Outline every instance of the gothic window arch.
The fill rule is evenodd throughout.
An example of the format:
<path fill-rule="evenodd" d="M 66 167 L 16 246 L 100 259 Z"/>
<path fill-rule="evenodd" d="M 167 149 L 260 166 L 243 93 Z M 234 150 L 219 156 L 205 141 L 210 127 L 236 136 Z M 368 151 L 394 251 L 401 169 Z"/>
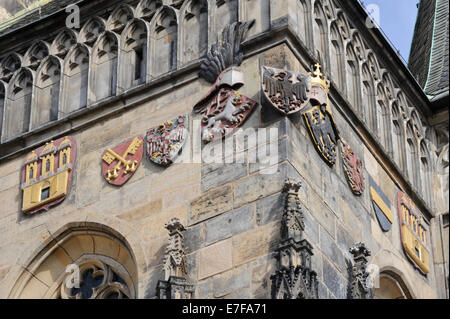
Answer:
<path fill-rule="evenodd" d="M 3 58 L 0 64 L 0 80 L 2 80 L 5 82 L 9 82 L 12 77 L 16 71 L 20 69 L 22 65 L 22 58 L 19 54 L 13 53 L 10 54 Z"/>
<path fill-rule="evenodd" d="M 215 43 L 217 40 L 215 35 L 221 33 L 224 27 L 238 21 L 238 0 L 212 0 L 211 2 L 212 8 L 212 17 L 215 17 L 212 22 L 213 24 L 211 25 L 213 32 L 212 31 L 213 38 L 211 42 Z"/>
<path fill-rule="evenodd" d="M 375 95 L 374 83 L 369 70 L 367 64 L 363 64 L 362 69 L 362 103 L 363 117 L 368 127 L 375 133 L 378 127 L 376 114 Z"/>
<path fill-rule="evenodd" d="M 392 155 L 392 145 L 391 136 L 390 121 L 389 102 L 385 93 L 383 86 L 379 83 L 377 90 L 377 97 L 376 114 L 377 122 L 376 133 L 379 140 L 384 147 L 388 154 Z"/>
<path fill-rule="evenodd" d="M 312 31 L 310 27 L 311 25 L 311 4 L 309 1 L 301 0 L 297 0 L 297 14 L 298 34 L 301 39 L 307 48 L 313 48 L 313 40 Z"/>
<path fill-rule="evenodd" d="M 408 175 L 410 183 L 417 189 L 419 190 L 421 189 L 420 180 L 418 175 L 419 171 L 418 158 L 419 158 L 417 142 L 412 125 L 409 120 L 406 126 L 407 135 L 406 138 L 406 171 Z"/>
<path fill-rule="evenodd" d="M 239 1 L 240 5 L 239 10 L 239 15 L 240 21 L 249 21 L 255 18 L 255 22 L 251 29 L 247 30 L 247 38 L 251 38 L 253 36 L 269 30 L 270 28 L 270 0 L 254 0 L 248 1 Z"/>
<path fill-rule="evenodd" d="M 128 23 L 129 21 L 133 20 L 134 16 L 134 9 L 130 6 L 125 4 L 121 4 L 113 10 L 107 21 L 107 29 L 116 33 L 120 35 L 123 30 Z"/>
<path fill-rule="evenodd" d="M 410 292 L 404 282 L 400 276 L 391 271 L 382 271 L 379 276 L 379 283 L 378 287 L 375 287 L 374 292 L 374 299 L 412 299 L 412 296 Z"/>
<path fill-rule="evenodd" d="M 98 17 L 94 17 L 85 23 L 80 32 L 78 41 L 79 43 L 83 43 L 91 47 L 92 47 L 100 35 L 105 31 L 106 27 L 106 23 L 102 18 Z"/>
<path fill-rule="evenodd" d="M 326 70 L 329 64 L 328 61 L 329 54 L 328 51 L 328 25 L 326 17 L 324 11 L 320 2 L 316 1 L 314 5 L 314 20 L 313 24 L 314 44 L 315 52 L 318 57 L 320 62 L 324 67 Z"/>
<path fill-rule="evenodd" d="M 69 224 L 53 234 L 52 238 L 44 248 L 36 251 L 34 255 L 30 257 L 28 263 L 16 282 L 8 298 L 19 299 L 33 298 L 38 299 L 132 299 L 137 298 L 137 292 L 138 272 L 134 254 L 125 238 L 112 229 L 103 225 L 87 222 L 80 226 L 79 223 Z"/>
<path fill-rule="evenodd" d="M 208 32 L 204 32 L 208 29 L 208 4 L 207 0 L 189 0 L 184 3 L 181 9 L 181 20 L 180 35 L 181 41 L 180 60 L 183 65 L 191 61 L 198 59 L 206 54 L 208 47 Z"/>
<path fill-rule="evenodd" d="M 49 56 L 43 60 L 39 68 L 37 69 L 35 87 L 35 95 L 33 103 L 31 124 L 32 128 L 36 128 L 46 123 L 57 120 L 58 116 L 60 94 L 61 72 L 61 66 L 62 64 L 60 59 L 54 56 Z"/>
<path fill-rule="evenodd" d="M 77 44 L 77 37 L 78 37 L 77 33 L 70 29 L 66 28 L 59 33 L 53 41 L 51 46 L 50 49 L 50 54 L 58 57 L 62 59 L 64 59 L 71 48 Z"/>
<path fill-rule="evenodd" d="M 417 112 L 414 108 L 411 112 L 411 119 L 414 130 L 419 136 L 423 136 L 424 134 L 424 132 L 423 127 Z"/>
<path fill-rule="evenodd" d="M 393 100 L 394 98 L 394 90 L 391 78 L 388 72 L 386 70 L 383 74 L 382 79 L 387 97 L 389 100 Z"/>
<path fill-rule="evenodd" d="M 359 113 L 361 113 L 359 99 L 360 85 L 359 64 L 351 44 L 348 44 L 346 52 L 346 78 L 347 98 L 353 108 Z"/>
<path fill-rule="evenodd" d="M 6 86 L 1 80 L 0 83 L 0 139 L 2 136 L 2 131 L 3 125 L 4 113 L 6 94 Z"/>
<path fill-rule="evenodd" d="M 120 46 L 119 77 L 119 88 L 123 91 L 139 85 L 145 83 L 147 78 L 148 48 L 148 27 L 146 21 L 139 19 L 133 19 L 125 28 L 122 33 L 120 41 Z"/>
<path fill-rule="evenodd" d="M 405 146 L 404 148 L 405 135 L 404 131 L 402 115 L 401 116 L 399 108 L 396 103 L 392 103 L 392 144 L 393 156 L 394 160 L 401 170 L 405 169 L 404 160 L 404 154 Z"/>
<path fill-rule="evenodd" d="M 336 84 L 340 90 L 345 91 L 345 70 L 344 72 L 345 66 L 345 59 L 343 51 L 344 45 L 343 47 L 343 42 L 341 34 L 339 32 L 337 25 L 333 22 L 331 26 L 331 35 L 330 58 L 330 72 L 332 79 Z"/>
<path fill-rule="evenodd" d="M 7 140 L 29 131 L 33 88 L 34 74 L 29 68 L 22 68 L 15 72 L 15 73 L 11 79 L 8 87 L 9 89 L 7 96 L 5 111 L 4 132 L 4 139 Z"/>
<path fill-rule="evenodd" d="M 24 61 L 23 65 L 30 68 L 31 69 L 36 70 L 39 66 L 42 60 L 49 55 L 50 48 L 48 44 L 46 42 L 42 41 L 38 41 L 33 44 L 28 50 L 24 57 Z"/>
<path fill-rule="evenodd" d="M 337 24 L 339 32 L 342 36 L 344 40 L 344 41 L 349 40 L 351 35 L 350 32 L 350 27 L 347 19 L 342 11 L 339 11 L 337 15 Z"/>
<path fill-rule="evenodd" d="M 116 94 L 118 63 L 118 55 L 119 41 L 118 36 L 114 33 L 106 30 L 98 39 L 94 45 L 92 53 L 91 76 L 91 98 L 93 103 Z"/>
<path fill-rule="evenodd" d="M 431 204 L 431 175 L 430 177 L 431 171 L 431 163 L 430 154 L 427 146 L 424 139 L 420 144 L 420 177 L 421 181 L 422 189 L 421 189 L 424 200 L 429 204 Z"/>
<path fill-rule="evenodd" d="M 367 59 L 370 73 L 374 81 L 380 81 L 381 79 L 380 70 L 377 59 L 373 53 L 374 52 L 369 52 L 368 55 Z"/>
<path fill-rule="evenodd" d="M 67 55 L 64 62 L 63 88 L 62 93 L 63 93 L 62 110 L 63 116 L 67 115 L 70 113 L 86 107 L 88 99 L 90 52 L 89 48 L 83 44 L 78 44 L 72 48 Z"/>
<path fill-rule="evenodd" d="M 176 11 L 172 7 L 163 6 L 155 15 L 150 26 L 151 34 L 151 45 L 150 43 L 152 61 L 151 74 L 152 77 L 156 77 L 176 69 L 177 67 L 178 20 Z"/>
<path fill-rule="evenodd" d="M 365 61 L 366 60 L 366 56 L 365 47 L 360 34 L 356 31 L 353 32 L 352 41 L 353 47 L 357 58 L 361 61 Z"/>
<path fill-rule="evenodd" d="M 164 5 L 162 0 L 142 0 L 138 5 L 136 9 L 136 17 L 139 18 L 143 19 L 148 22 L 150 22 L 153 17 L 158 10 L 160 8 Z"/>

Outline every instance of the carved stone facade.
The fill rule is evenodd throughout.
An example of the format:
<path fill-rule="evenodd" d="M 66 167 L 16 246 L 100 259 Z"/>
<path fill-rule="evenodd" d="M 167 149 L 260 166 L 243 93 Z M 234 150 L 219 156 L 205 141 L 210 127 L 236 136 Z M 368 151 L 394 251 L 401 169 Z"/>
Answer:
<path fill-rule="evenodd" d="M 174 218 L 167 223 L 165 227 L 169 232 L 169 241 L 164 258 L 163 266 L 165 279 L 158 282 L 157 291 L 158 289 L 158 295 L 160 299 L 190 299 L 194 297 L 194 286 L 189 284 L 185 278 L 187 270 L 186 269 L 186 258 L 183 243 L 183 237 L 182 232 L 186 230 L 178 218 Z"/>
<path fill-rule="evenodd" d="M 353 255 L 354 263 L 352 270 L 350 289 L 350 299 L 373 299 L 373 290 L 368 282 L 368 278 L 370 274 L 367 271 L 368 257 L 372 254 L 366 247 L 363 243 L 357 243 L 356 245 L 350 248 L 349 252 Z"/>
<path fill-rule="evenodd" d="M 379 269 L 381 288 L 374 288 L 374 298 L 448 298 L 448 163 L 448 136 L 442 108 L 430 100 L 378 30 L 366 27 L 367 14 L 357 0 L 134 0 L 80 1 L 80 27 L 67 27 L 65 7 L 71 0 L 52 0 L 13 24 L 0 24 L 0 298 L 296 298 L 349 299 L 348 287 L 355 283 L 357 297 L 369 296 L 363 284 L 368 269 Z M 60 142 L 67 136 L 76 152 L 64 199 L 32 214 L 23 213 L 22 189 L 31 183 L 42 200 L 47 198 L 46 178 L 26 181 L 34 172 L 35 157 L 55 155 L 54 170 L 58 171 Z M 414 205 L 414 216 L 426 231 L 419 234 L 428 254 L 426 274 L 404 252 L 397 196 L 401 191 Z M 78 266 L 81 288 L 71 287 L 75 274 L 65 270 Z M 362 241 L 372 256 L 356 248 L 354 262 L 349 248 Z M 341 142 L 347 143 L 356 157 L 340 149 Z M 135 138 L 142 139 L 138 149 L 132 145 Z M 27 164 L 33 171 L 23 174 Z M 356 266 L 353 276 L 349 265 Z"/>
<path fill-rule="evenodd" d="M 301 183 L 288 179 L 285 183 L 283 191 L 286 195 L 284 214 L 282 220 L 281 242 L 277 250 L 277 255 L 278 265 L 276 273 L 271 276 L 272 284 L 272 298 L 277 299 L 318 299 L 318 285 L 317 274 L 312 268 L 312 264 L 311 259 L 313 255 L 312 251 L 313 249 L 312 245 L 304 238 L 303 233 L 305 229 L 304 217 L 298 196 L 299 189 L 301 188 Z"/>

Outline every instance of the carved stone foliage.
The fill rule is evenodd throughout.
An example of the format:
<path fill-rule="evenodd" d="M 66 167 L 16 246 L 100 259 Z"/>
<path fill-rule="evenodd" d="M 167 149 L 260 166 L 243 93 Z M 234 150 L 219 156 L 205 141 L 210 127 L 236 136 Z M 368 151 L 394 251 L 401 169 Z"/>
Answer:
<path fill-rule="evenodd" d="M 134 298 L 134 294 L 130 289 L 124 277 L 127 274 L 119 271 L 101 260 L 91 260 L 84 263 L 79 266 L 79 286 L 71 287 L 75 285 L 67 285 L 67 278 L 61 286 L 61 299 L 130 299 Z"/>
<path fill-rule="evenodd" d="M 214 83 L 223 71 L 232 66 L 240 66 L 243 60 L 243 54 L 241 45 L 247 32 L 254 24 L 255 20 L 244 22 L 236 22 L 224 28 L 218 43 L 213 45 L 208 53 L 201 66 L 201 70 L 199 75 L 209 82 Z"/>
<path fill-rule="evenodd" d="M 202 132 L 202 140 L 207 143 L 222 138 L 231 133 L 238 127 L 242 125 L 254 109 L 257 103 L 234 89 L 234 87 L 243 85 L 243 75 L 241 71 L 235 68 L 230 68 L 221 73 L 212 89 L 194 106 L 194 112 L 203 114 L 201 126 Z"/>
<path fill-rule="evenodd" d="M 304 112 L 303 115 L 313 142 L 317 150 L 322 157 L 331 167 L 336 163 L 337 150 L 337 143 L 340 138 L 331 110 L 331 108 L 328 97 L 329 83 L 321 72 L 319 64 L 315 64 L 315 68 L 311 82 L 311 95 L 310 100 L 311 108 Z"/>
<path fill-rule="evenodd" d="M 73 170 L 75 166 L 77 151 L 76 140 L 72 137 L 67 137 L 46 143 L 46 145 L 34 150 L 28 154 L 22 167 L 21 187 L 23 194 L 22 207 L 22 211 L 27 214 L 33 214 L 43 210 L 47 210 L 51 207 L 63 201 L 66 197 L 69 191 Z"/>
<path fill-rule="evenodd" d="M 104 152 L 102 156 L 102 173 L 107 182 L 113 185 L 121 186 L 127 182 L 134 174 L 138 168 L 142 160 L 143 154 L 143 137 L 136 137 L 128 141 Z"/>
<path fill-rule="evenodd" d="M 176 119 L 167 121 L 154 128 L 150 129 L 147 133 L 146 140 L 147 154 L 152 162 L 157 164 L 166 166 L 172 164 L 181 153 L 189 133 L 187 128 L 188 122 L 188 116 L 180 116 Z"/>
<path fill-rule="evenodd" d="M 344 172 L 346 173 L 347 180 L 352 190 L 355 195 L 361 195 L 365 188 L 365 184 L 363 172 L 363 163 L 362 161 L 348 144 L 348 143 L 341 139 L 341 152 L 343 163 Z"/>
<path fill-rule="evenodd" d="M 367 259 L 371 254 L 370 250 L 367 249 L 363 243 L 358 243 L 349 249 L 349 252 L 353 255 L 354 263 L 352 270 L 350 286 L 350 299 L 373 299 L 374 296 L 373 289 L 369 287 L 367 282 L 370 274 L 367 271 L 367 265 L 368 261 Z"/>
<path fill-rule="evenodd" d="M 282 222 L 282 240 L 277 250 L 278 267 L 275 273 L 271 276 L 272 284 L 272 299 L 318 299 L 318 286 L 317 273 L 312 269 L 311 262 L 313 246 L 303 237 L 303 232 L 305 228 L 302 209 L 298 197 L 298 192 L 301 187 L 301 183 L 288 179 L 285 183 L 283 191 L 286 195 L 285 206 Z"/>
<path fill-rule="evenodd" d="M 309 97 L 311 89 L 311 80 L 310 75 L 267 67 L 263 67 L 262 74 L 263 72 L 263 91 L 268 101 L 270 101 L 271 105 L 284 114 L 293 114 L 303 109 L 309 101 Z"/>
<path fill-rule="evenodd" d="M 181 222 L 178 218 L 173 218 L 164 226 L 169 232 L 169 242 L 165 254 L 163 265 L 165 279 L 158 282 L 157 289 L 157 294 L 160 299 L 192 299 L 194 295 L 194 286 L 188 283 L 186 276 L 187 272 L 186 267 L 186 259 L 183 242 L 183 237 L 182 233 L 185 229 Z"/>

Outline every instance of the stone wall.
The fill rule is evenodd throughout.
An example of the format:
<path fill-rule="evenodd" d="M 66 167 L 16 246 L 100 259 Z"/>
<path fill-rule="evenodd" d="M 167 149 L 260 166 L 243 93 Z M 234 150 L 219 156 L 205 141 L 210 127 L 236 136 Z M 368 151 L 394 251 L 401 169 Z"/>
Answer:
<path fill-rule="evenodd" d="M 55 262 L 46 268 L 46 282 L 33 267 L 43 249 L 52 243 L 59 247 L 59 236 L 75 227 L 80 227 L 86 232 L 102 230 L 120 244 L 104 244 L 105 255 L 113 256 L 118 246 L 130 249 L 137 272 L 133 275 L 138 298 L 155 298 L 157 282 L 164 279 L 163 261 L 168 238 L 164 224 L 176 216 L 185 226 L 184 240 L 187 257 L 187 278 L 195 286 L 197 298 L 270 298 L 271 283 L 270 277 L 276 269 L 275 250 L 280 240 L 284 195 L 281 191 L 286 177 L 302 181 L 299 198 L 305 211 L 306 237 L 314 247 L 313 268 L 319 275 L 319 298 L 347 298 L 351 260 L 349 248 L 357 242 L 364 242 L 371 251 L 370 263 L 377 265 L 382 272 L 396 275 L 413 298 L 434 298 L 446 296 L 442 286 L 445 268 L 436 269 L 433 261 L 428 276 L 421 275 L 408 260 L 401 245 L 396 200 L 398 190 L 402 190 L 415 199 L 429 228 L 428 243 L 432 248 L 431 259 L 438 264 L 443 251 L 438 221 L 433 216 L 433 209 L 423 201 L 422 192 L 410 187 L 409 178 L 399 169 L 373 136 L 361 116 L 349 103 L 332 78 L 330 97 L 332 111 L 341 134 L 363 161 L 366 184 L 371 176 L 389 198 L 395 221 L 390 232 L 382 232 L 372 207 L 368 186 L 361 197 L 354 196 L 347 183 L 340 156 L 332 168 L 324 162 L 314 147 L 302 117 L 298 115 L 283 117 L 262 100 L 260 67 L 267 66 L 306 73 L 317 56 L 295 34 L 301 31 L 298 21 L 296 1 L 287 1 L 293 8 L 261 0 L 261 11 L 254 10 L 255 1 L 240 1 L 239 20 L 258 19 L 245 44 L 245 59 L 240 68 L 245 72 L 246 84 L 240 91 L 260 104 L 242 128 L 277 128 L 277 135 L 267 137 L 267 145 L 277 145 L 277 158 L 270 158 L 271 165 L 249 162 L 249 149 L 240 150 L 245 159 L 244 163 L 227 164 L 177 163 L 166 168 L 158 167 L 145 158 L 135 175 L 121 188 L 108 185 L 101 173 L 101 157 L 103 152 L 168 120 L 192 112 L 192 108 L 211 86 L 195 75 L 199 67 L 174 70 L 130 93 L 109 100 L 38 131 L 21 140 L 24 148 L 12 151 L 0 163 L 0 298 L 20 296 L 20 286 L 29 279 L 33 286 L 23 296 L 43 297 L 52 288 L 50 282 L 59 278 L 65 269 Z M 20 172 L 26 152 L 45 141 L 69 133 L 78 143 L 78 157 L 69 195 L 60 205 L 38 215 L 26 216 L 21 211 Z M 194 122 L 201 117 L 193 114 L 190 118 L 190 141 L 196 137 Z M 67 259 L 74 258 L 68 249 L 59 252 Z M 192 153 L 192 143 L 188 143 L 183 153 Z M 24 267 L 30 278 L 23 279 Z M 270 17 L 265 4 L 270 5 Z"/>

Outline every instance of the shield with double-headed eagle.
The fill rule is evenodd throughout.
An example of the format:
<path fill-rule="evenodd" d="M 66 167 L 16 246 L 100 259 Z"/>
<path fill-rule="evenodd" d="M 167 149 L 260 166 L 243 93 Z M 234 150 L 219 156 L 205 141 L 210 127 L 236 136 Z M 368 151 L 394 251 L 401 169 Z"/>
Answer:
<path fill-rule="evenodd" d="M 139 136 L 129 140 L 111 149 L 105 151 L 102 156 L 102 174 L 108 183 L 117 186 L 122 186 L 132 177 L 138 168 L 142 160 L 144 147 L 143 144 L 143 137 Z"/>
<path fill-rule="evenodd" d="M 146 138 L 146 142 L 147 154 L 152 162 L 160 165 L 167 166 L 173 163 L 181 152 L 185 143 L 188 133 L 187 125 L 188 121 L 188 115 L 184 116 L 180 116 L 176 119 L 167 121 L 154 128 L 150 129 L 147 133 Z"/>
<path fill-rule="evenodd" d="M 351 147 L 348 144 L 348 143 L 341 139 L 341 153 L 343 161 L 343 166 L 347 179 L 352 191 L 355 195 L 361 195 L 365 189 L 365 185 L 363 171 L 363 162 L 358 157 Z"/>
<path fill-rule="evenodd" d="M 311 79 L 310 75 L 263 66 L 262 70 L 263 90 L 265 96 L 272 106 L 284 114 L 289 115 L 300 111 L 308 104 L 311 91 Z"/>
<path fill-rule="evenodd" d="M 202 140 L 206 143 L 222 138 L 231 133 L 238 127 L 242 125 L 254 109 L 256 105 L 255 101 L 243 95 L 235 89 L 243 85 L 243 74 L 239 69 L 232 67 L 222 72 L 214 85 L 210 90 L 194 107 L 194 112 L 202 114 L 201 131 L 202 129 Z"/>

